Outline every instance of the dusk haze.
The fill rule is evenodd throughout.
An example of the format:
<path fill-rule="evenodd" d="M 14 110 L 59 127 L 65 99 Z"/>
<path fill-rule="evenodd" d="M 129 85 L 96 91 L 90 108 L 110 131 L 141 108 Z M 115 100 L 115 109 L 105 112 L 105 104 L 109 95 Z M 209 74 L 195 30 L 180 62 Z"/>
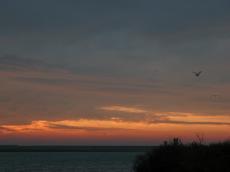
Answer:
<path fill-rule="evenodd" d="M 230 6 L 230 0 L 0 0 L 0 172 L 230 172 Z"/>
<path fill-rule="evenodd" d="M 179 138 L 186 143 L 202 138 L 205 143 L 224 141 L 230 139 L 230 0 L 224 0 L 59 0 L 0 0 L 0 131 L 0 145 L 54 145 L 109 146 L 155 146 L 175 137 Z"/>

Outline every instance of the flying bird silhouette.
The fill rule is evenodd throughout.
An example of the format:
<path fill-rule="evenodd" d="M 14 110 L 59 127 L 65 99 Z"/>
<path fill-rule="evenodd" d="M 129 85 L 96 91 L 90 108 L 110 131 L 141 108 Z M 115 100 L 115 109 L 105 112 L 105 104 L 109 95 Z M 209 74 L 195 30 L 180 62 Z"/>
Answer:
<path fill-rule="evenodd" d="M 202 71 L 198 71 L 200 72 L 193 72 L 197 78 L 198 77 L 201 75 Z"/>

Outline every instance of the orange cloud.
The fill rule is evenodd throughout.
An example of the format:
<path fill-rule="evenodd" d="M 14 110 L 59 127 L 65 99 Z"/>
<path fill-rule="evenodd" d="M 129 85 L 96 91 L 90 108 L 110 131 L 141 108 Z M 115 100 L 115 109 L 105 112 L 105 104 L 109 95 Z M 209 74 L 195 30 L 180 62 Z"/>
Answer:
<path fill-rule="evenodd" d="M 119 106 L 105 106 L 100 108 L 101 110 L 110 111 L 115 111 L 129 113 L 145 113 L 149 112 L 147 111 L 146 110 L 134 107 Z"/>
<path fill-rule="evenodd" d="M 143 121 L 138 122 L 111 120 L 95 120 L 81 119 L 79 120 L 71 120 L 49 121 L 34 121 L 30 124 L 24 125 L 2 125 L 0 129 L 3 133 L 0 133 L 0 137 L 13 136 L 17 136 L 40 139 L 44 138 L 48 139 L 57 139 L 61 140 L 65 137 L 65 140 L 82 139 L 91 139 L 96 141 L 101 140 L 111 140 L 118 141 L 122 143 L 123 140 L 130 140 L 143 141 L 147 140 L 150 142 L 156 140 L 162 140 L 167 139 L 173 137 L 180 137 L 188 140 L 195 137 L 196 133 L 200 133 L 204 134 L 207 140 L 214 140 L 225 139 L 230 136 L 230 125 L 213 125 L 215 124 L 205 125 L 200 124 L 192 125 L 177 124 L 163 123 L 150 123 Z"/>

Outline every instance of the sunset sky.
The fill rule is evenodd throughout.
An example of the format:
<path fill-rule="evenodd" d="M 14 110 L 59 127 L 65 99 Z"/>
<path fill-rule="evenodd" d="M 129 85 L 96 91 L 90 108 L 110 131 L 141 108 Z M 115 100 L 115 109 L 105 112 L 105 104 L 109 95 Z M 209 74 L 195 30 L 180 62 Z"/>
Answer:
<path fill-rule="evenodd" d="M 147 145 L 158 144 L 167 139 L 174 137 L 179 137 L 186 141 L 196 140 L 196 134 L 204 137 L 206 141 L 216 141 L 230 139 L 230 0 L 224 0 L 0 0 L 0 144 L 50 144 L 85 145 Z M 195 76 L 193 72 L 203 71 L 199 77 Z"/>

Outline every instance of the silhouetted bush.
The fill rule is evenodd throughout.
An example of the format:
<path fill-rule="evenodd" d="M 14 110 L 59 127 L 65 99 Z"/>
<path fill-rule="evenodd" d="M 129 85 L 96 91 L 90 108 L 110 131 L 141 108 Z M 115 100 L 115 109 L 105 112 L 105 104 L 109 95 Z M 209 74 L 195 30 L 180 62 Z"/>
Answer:
<path fill-rule="evenodd" d="M 146 153 L 145 155 L 139 156 L 135 160 L 133 168 L 134 172 L 230 172 L 230 142 L 216 143 L 215 144 L 203 145 L 204 144 L 194 142 L 186 145 L 181 142 L 181 140 L 176 138 L 169 142 L 164 142 L 164 144 L 155 149 L 151 151 Z"/>

